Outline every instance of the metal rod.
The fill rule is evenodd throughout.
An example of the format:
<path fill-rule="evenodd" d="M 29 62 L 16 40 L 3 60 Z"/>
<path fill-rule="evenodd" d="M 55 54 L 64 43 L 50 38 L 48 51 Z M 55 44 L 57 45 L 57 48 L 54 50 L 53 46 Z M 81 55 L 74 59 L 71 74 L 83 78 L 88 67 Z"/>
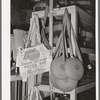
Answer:
<path fill-rule="evenodd" d="M 49 0 L 50 13 L 49 14 L 49 43 L 52 48 L 53 46 L 53 0 Z M 49 73 L 49 77 L 50 89 L 50 99 L 52 100 L 52 84 L 50 82 L 50 71 Z"/>
<path fill-rule="evenodd" d="M 49 0 L 50 13 L 49 14 L 49 43 L 52 48 L 53 44 L 53 0 Z"/>

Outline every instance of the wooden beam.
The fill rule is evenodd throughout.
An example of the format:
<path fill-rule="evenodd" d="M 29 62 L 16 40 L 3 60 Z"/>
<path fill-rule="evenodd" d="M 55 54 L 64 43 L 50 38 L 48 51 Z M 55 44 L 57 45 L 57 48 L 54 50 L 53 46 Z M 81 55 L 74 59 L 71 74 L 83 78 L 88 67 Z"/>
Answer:
<path fill-rule="evenodd" d="M 92 82 L 85 85 L 83 85 L 81 86 L 76 88 L 76 92 L 77 94 L 84 91 L 88 90 L 94 87 L 95 87 L 95 82 Z"/>

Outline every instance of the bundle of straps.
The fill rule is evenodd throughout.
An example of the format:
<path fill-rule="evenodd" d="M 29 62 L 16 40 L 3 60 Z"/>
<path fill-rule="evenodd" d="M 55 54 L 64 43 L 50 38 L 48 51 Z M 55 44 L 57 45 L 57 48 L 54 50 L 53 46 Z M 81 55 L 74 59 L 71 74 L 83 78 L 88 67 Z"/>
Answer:
<path fill-rule="evenodd" d="M 78 57 L 78 58 L 81 62 L 82 60 L 81 54 L 77 43 L 77 42 L 74 31 L 70 18 L 69 13 L 67 8 L 65 8 L 65 13 L 64 11 L 63 19 L 62 24 L 63 22 L 62 26 L 63 24 L 63 28 L 60 35 L 56 45 L 55 50 L 53 56 L 54 59 L 59 56 L 61 56 L 61 53 L 65 61 L 65 58 L 69 58 L 68 53 L 67 43 L 69 43 L 69 47 L 70 51 L 69 49 L 70 57 L 76 56 L 75 57 L 79 56 Z M 67 40 L 68 37 L 68 42 Z"/>
<path fill-rule="evenodd" d="M 40 30 L 39 24 L 40 24 L 38 15 L 33 13 L 32 14 L 32 18 L 30 20 L 30 24 L 29 33 L 26 43 L 26 47 L 38 45 L 37 44 L 43 43 L 47 48 L 47 49 L 51 49 L 51 48 L 45 34 L 45 25 L 48 14 L 47 11 L 48 13 L 49 9 L 48 6 L 45 11 L 44 19 L 43 20 L 41 19 L 42 30 L 41 28 Z"/>
<path fill-rule="evenodd" d="M 78 81 L 79 80 L 82 78 L 84 71 L 82 60 L 81 54 L 79 49 L 77 41 L 75 35 L 73 27 L 71 23 L 70 16 L 67 8 L 65 8 L 65 11 L 63 17 L 63 22 L 62 20 L 63 27 L 61 31 L 61 33 L 57 42 L 54 53 L 53 54 L 53 60 L 51 64 L 51 82 L 54 87 L 59 89 L 65 92 L 71 91 L 72 90 L 77 87 Z"/>

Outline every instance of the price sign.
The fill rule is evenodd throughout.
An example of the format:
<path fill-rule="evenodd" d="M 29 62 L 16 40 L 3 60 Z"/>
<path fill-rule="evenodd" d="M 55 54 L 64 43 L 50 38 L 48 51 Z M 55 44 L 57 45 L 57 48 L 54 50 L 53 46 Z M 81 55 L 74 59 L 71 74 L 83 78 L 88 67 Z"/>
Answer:
<path fill-rule="evenodd" d="M 41 73 L 46 72 L 50 70 L 51 60 L 52 62 L 51 50 L 48 50 L 43 44 L 39 44 L 39 45 L 32 47 L 21 50 L 18 50 L 17 61 L 17 66 L 19 66 L 21 76 L 26 76 L 28 77 L 30 75 L 35 75 Z"/>

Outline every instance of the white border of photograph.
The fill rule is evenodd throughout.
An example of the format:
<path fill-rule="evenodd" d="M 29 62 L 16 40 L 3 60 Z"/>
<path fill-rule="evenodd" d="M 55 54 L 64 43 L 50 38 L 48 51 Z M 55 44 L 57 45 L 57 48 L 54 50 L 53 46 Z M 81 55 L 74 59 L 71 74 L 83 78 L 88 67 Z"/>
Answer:
<path fill-rule="evenodd" d="M 2 100 L 10 100 L 10 6 L 11 8 L 10 4 L 10 0 L 2 0 L 1 3 L 2 3 L 1 6 L 2 13 L 1 16 L 2 14 L 1 18 L 2 16 L 1 22 L 2 26 L 1 27 L 2 31 L 1 36 L 2 41 L 1 45 L 2 45 L 1 51 L 2 57 L 1 61 L 2 65 L 1 68 L 2 66 L 1 70 L 2 69 L 1 71 L 2 75 L 2 79 L 1 83 L 2 81 L 2 87 L 1 85 L 2 89 L 2 94 L 1 92 L 2 96 Z M 98 77 L 99 73 L 99 69 L 98 66 L 99 68 L 98 61 L 99 63 L 98 54 L 98 0 L 96 0 L 96 12 L 95 10 L 96 14 L 96 34 L 95 32 L 96 36 L 96 100 L 100 100 L 98 98 L 99 96 L 98 91 L 99 87 L 98 89 L 99 84 L 98 84 L 99 82 Z"/>
<path fill-rule="evenodd" d="M 1 24 L 2 34 L 1 33 L 2 44 L 1 42 L 2 47 L 1 52 L 2 50 L 1 56 L 2 54 L 1 64 L 2 62 L 2 69 L 1 67 L 2 71 L 1 69 L 2 77 L 2 87 L 1 85 L 2 89 L 2 94 L 1 92 L 2 96 L 2 100 L 10 100 L 10 0 L 2 0 L 1 3 L 2 10 L 1 8 L 2 12 L 1 16 L 2 14 L 1 19 L 2 17 L 1 21 L 2 25 Z"/>

